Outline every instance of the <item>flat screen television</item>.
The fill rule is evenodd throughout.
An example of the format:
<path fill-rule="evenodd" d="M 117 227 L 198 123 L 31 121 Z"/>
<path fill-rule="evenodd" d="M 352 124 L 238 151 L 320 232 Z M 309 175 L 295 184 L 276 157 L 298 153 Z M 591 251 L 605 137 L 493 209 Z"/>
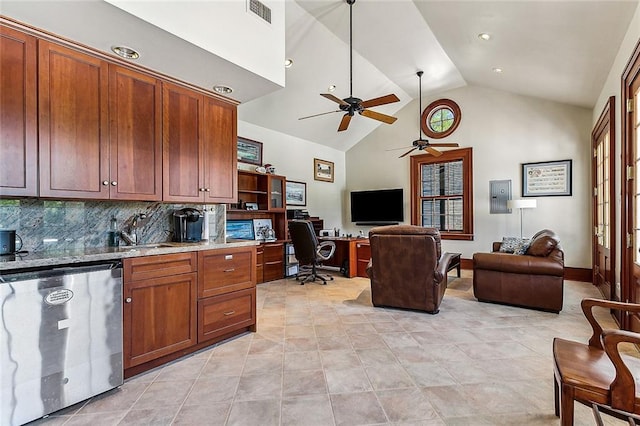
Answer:
<path fill-rule="evenodd" d="M 351 221 L 356 223 L 356 225 L 377 225 L 396 224 L 404 220 L 403 201 L 403 188 L 391 189 L 360 191 L 353 191 L 350 193 L 351 203 Z"/>

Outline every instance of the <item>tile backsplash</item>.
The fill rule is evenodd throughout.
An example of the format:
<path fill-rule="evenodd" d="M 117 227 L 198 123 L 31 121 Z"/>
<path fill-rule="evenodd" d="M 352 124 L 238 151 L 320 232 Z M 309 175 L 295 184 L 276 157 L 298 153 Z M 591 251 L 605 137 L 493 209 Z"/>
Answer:
<path fill-rule="evenodd" d="M 119 231 L 126 231 L 136 215 L 142 213 L 147 214 L 147 218 L 138 225 L 138 243 L 143 244 L 171 241 L 173 237 L 173 212 L 184 207 L 193 207 L 202 210 L 206 208 L 209 212 L 209 233 L 211 242 L 224 243 L 226 205 L 183 205 L 148 202 L 80 201 L 63 201 L 35 199 L 20 199 L 18 200 L 0 200 L 0 229 L 14 229 L 23 241 L 23 249 L 33 252 L 104 247 L 108 246 L 108 234 L 111 218 L 116 217 Z"/>

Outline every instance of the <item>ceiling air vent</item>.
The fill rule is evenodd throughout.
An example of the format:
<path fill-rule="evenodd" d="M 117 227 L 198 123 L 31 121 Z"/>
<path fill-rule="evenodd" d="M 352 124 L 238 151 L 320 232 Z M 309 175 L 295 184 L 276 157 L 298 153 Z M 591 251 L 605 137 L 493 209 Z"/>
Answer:
<path fill-rule="evenodd" d="M 249 7 L 250 11 L 269 23 L 271 23 L 271 9 L 264 4 L 257 0 L 249 0 Z"/>

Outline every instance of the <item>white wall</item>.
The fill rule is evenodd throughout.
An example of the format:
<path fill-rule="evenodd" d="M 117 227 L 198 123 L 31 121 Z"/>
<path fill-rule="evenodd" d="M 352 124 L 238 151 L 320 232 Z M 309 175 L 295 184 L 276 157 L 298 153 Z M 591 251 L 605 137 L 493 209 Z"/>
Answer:
<path fill-rule="evenodd" d="M 285 83 L 284 63 L 285 55 L 285 2 L 262 0 L 271 10 L 271 25 L 248 10 L 247 1 L 230 0 L 222 1 L 160 1 L 104 0 L 191 43 L 284 87 Z"/>
<path fill-rule="evenodd" d="M 589 161 L 591 120 L 591 110 L 474 86 L 467 86 L 437 96 L 455 100 L 463 110 L 461 124 L 451 136 L 440 141 L 459 143 L 461 147 L 473 147 L 474 215 L 474 241 L 443 241 L 443 248 L 448 251 L 462 253 L 463 258 L 471 258 L 474 252 L 485 252 L 491 250 L 491 243 L 507 236 L 520 235 L 519 213 L 505 214 L 489 214 L 489 181 L 511 179 L 513 198 L 521 198 L 521 163 L 573 159 L 573 196 L 537 197 L 538 208 L 524 211 L 524 234 L 529 236 L 543 228 L 552 229 L 559 234 L 565 253 L 565 266 L 590 268 L 590 165 Z M 380 126 L 375 132 L 348 151 L 346 156 L 347 178 L 347 191 L 367 189 L 401 187 L 405 188 L 405 222 L 410 223 L 410 198 L 409 157 L 398 159 L 404 150 L 386 151 L 387 149 L 408 146 L 418 137 L 418 103 L 417 99 L 397 114 L 399 120 L 391 126 Z M 347 217 L 349 206 L 348 199 L 344 199 L 343 217 Z M 436 98 L 422 99 L 425 106 Z M 363 228 L 352 227 L 354 233 Z"/>
<path fill-rule="evenodd" d="M 242 121 L 238 121 L 238 135 L 246 138 L 255 140 L 263 143 L 263 164 L 272 164 L 276 169 L 276 174 L 283 175 L 289 180 L 304 182 L 307 184 L 307 205 L 303 207 L 294 207 L 308 210 L 310 216 L 317 216 L 324 220 L 324 228 L 331 229 L 337 227 L 343 230 L 342 215 L 342 201 L 346 186 L 345 165 L 345 153 L 329 147 L 264 128 Z M 314 158 L 334 162 L 334 183 L 314 180 Z M 256 167 L 240 163 L 238 168 L 249 169 Z"/>
<path fill-rule="evenodd" d="M 621 172 L 622 168 L 621 159 L 622 152 L 621 145 L 622 132 L 621 127 L 621 78 L 625 67 L 629 60 L 634 48 L 640 39 L 640 5 L 636 10 L 623 41 L 618 50 L 618 52 L 607 78 L 593 110 L 592 121 L 592 127 L 595 125 L 602 111 L 610 96 L 615 96 L 615 120 L 612 126 L 615 132 L 615 153 L 614 158 L 616 162 L 615 173 L 616 230 L 616 263 L 615 267 L 616 283 L 620 283 L 620 275 L 622 248 L 621 228 L 622 224 L 621 183 Z"/>

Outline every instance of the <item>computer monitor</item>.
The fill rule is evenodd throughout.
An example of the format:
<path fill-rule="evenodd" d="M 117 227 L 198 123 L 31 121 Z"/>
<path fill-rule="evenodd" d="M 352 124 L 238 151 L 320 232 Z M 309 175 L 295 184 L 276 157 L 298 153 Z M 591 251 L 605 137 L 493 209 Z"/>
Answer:
<path fill-rule="evenodd" d="M 249 219 L 245 220 L 227 220 L 226 227 L 226 238 L 228 239 L 251 240 L 255 240 L 255 237 L 253 221 L 254 220 Z"/>

